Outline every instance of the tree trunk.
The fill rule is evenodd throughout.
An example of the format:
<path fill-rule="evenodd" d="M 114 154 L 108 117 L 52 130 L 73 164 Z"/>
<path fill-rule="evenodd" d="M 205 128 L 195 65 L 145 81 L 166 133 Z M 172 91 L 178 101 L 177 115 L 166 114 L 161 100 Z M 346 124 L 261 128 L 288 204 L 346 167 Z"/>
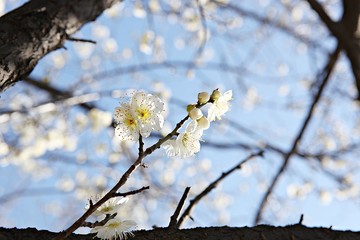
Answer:
<path fill-rule="evenodd" d="M 221 227 L 196 228 L 192 229 L 174 230 L 163 228 L 158 228 L 146 231 L 144 230 L 134 232 L 135 236 L 136 237 L 128 239 L 135 240 L 166 240 L 170 239 L 177 240 L 183 239 L 190 240 L 213 240 L 217 239 L 226 240 L 236 239 L 247 240 L 323 240 L 360 240 L 360 232 L 342 231 L 337 231 L 326 228 L 310 228 L 297 224 L 284 227 L 278 227 L 263 225 L 252 227 L 232 228 L 227 226 Z M 30 240 L 34 239 L 49 240 L 56 236 L 56 233 L 43 230 L 39 231 L 34 228 L 22 229 L 12 229 L 0 228 L 0 240 L 24 240 L 22 239 Z M 66 239 L 71 240 L 89 240 L 93 239 L 94 234 L 82 235 L 72 234 Z"/>
<path fill-rule="evenodd" d="M 23 78 L 30 74 L 40 59 L 50 52 L 62 47 L 65 40 L 69 39 L 69 36 L 79 30 L 86 23 L 94 20 L 106 9 L 121 0 L 79 0 L 75 1 L 69 0 L 32 0 L 20 7 L 8 13 L 0 18 L 0 93 Z"/>

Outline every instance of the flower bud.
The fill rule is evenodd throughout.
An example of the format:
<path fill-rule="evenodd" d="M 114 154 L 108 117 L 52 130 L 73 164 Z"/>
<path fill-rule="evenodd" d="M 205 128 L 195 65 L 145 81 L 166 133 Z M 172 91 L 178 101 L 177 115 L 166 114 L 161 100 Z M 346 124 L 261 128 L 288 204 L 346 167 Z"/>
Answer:
<path fill-rule="evenodd" d="M 199 104 L 203 104 L 207 103 L 210 99 L 210 95 L 206 92 L 200 92 L 198 95 L 198 102 Z"/>
<path fill-rule="evenodd" d="M 204 116 L 201 117 L 201 118 L 197 120 L 198 126 L 198 128 L 205 130 L 209 128 L 210 124 L 209 120 Z"/>
<path fill-rule="evenodd" d="M 193 120 L 197 120 L 203 116 L 203 115 L 202 111 L 198 108 L 193 108 L 189 113 L 190 118 Z"/>
<path fill-rule="evenodd" d="M 187 105 L 186 109 L 188 113 L 191 113 L 189 112 L 197 106 L 194 104 L 190 104 L 188 105 Z"/>
<path fill-rule="evenodd" d="M 217 89 L 213 91 L 210 98 L 212 102 L 214 102 L 221 96 L 221 92 Z"/>

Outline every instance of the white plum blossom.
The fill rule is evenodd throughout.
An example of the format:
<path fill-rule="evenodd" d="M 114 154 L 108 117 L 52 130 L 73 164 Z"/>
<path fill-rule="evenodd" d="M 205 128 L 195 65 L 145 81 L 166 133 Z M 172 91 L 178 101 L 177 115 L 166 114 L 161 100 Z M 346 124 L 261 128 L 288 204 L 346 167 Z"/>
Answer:
<path fill-rule="evenodd" d="M 228 112 L 230 107 L 230 102 L 228 101 L 232 100 L 232 91 L 230 90 L 222 94 L 217 90 L 215 90 L 212 95 L 211 97 L 213 101 L 211 105 L 208 110 L 208 117 L 207 117 L 209 121 L 221 120 L 221 116 Z"/>
<path fill-rule="evenodd" d="M 91 233 L 96 233 L 96 237 L 102 239 L 110 239 L 108 240 L 117 239 L 121 239 L 119 240 L 127 239 L 128 236 L 133 236 L 135 235 L 131 232 L 133 228 L 137 225 L 135 221 L 129 220 L 122 220 L 116 217 L 114 218 L 109 220 L 106 224 L 102 226 L 98 226 L 94 227 L 91 231 Z"/>
<path fill-rule="evenodd" d="M 95 216 L 99 216 L 103 214 L 109 214 L 111 215 L 115 213 L 118 213 L 120 208 L 121 208 L 122 204 L 126 203 L 128 200 L 128 198 L 124 197 L 122 198 L 112 198 L 107 201 L 103 204 L 93 213 Z"/>
<path fill-rule="evenodd" d="M 130 107 L 132 115 L 134 116 L 138 123 L 140 128 L 140 132 L 143 137 L 148 137 L 152 130 L 158 131 L 162 128 L 164 121 L 163 115 L 162 114 L 164 110 L 164 103 L 156 96 L 142 92 L 136 92 L 132 98 L 130 103 Z"/>
<path fill-rule="evenodd" d="M 126 103 L 122 103 L 120 107 L 115 108 L 114 118 L 115 122 L 120 123 L 116 126 L 115 131 L 115 135 L 117 135 L 122 141 L 129 140 L 134 140 L 138 139 L 139 135 L 139 127 L 137 122 L 135 118 L 131 113 L 130 109 L 130 105 Z"/>
<path fill-rule="evenodd" d="M 128 201 L 128 198 L 126 197 L 113 197 L 108 200 L 99 207 L 97 208 L 93 214 L 93 215 L 97 216 L 110 214 L 111 215 L 119 212 L 120 207 Z M 102 192 L 102 193 L 96 195 L 92 197 L 91 196 L 91 201 L 94 203 L 98 202 L 101 198 L 105 196 L 106 192 Z M 84 208 L 88 209 L 90 207 L 89 204 Z"/>
<path fill-rule="evenodd" d="M 176 140 L 169 140 L 162 145 L 165 149 L 169 157 L 178 156 L 182 158 L 190 157 L 194 155 L 196 153 L 200 151 L 200 143 L 201 137 L 203 133 L 203 130 L 197 128 L 197 122 L 195 121 L 191 121 L 186 128 L 185 132 L 180 133 L 177 137 Z"/>
<path fill-rule="evenodd" d="M 158 131 L 163 127 L 164 119 L 163 115 L 164 109 L 164 103 L 156 96 L 142 92 L 136 92 L 132 97 L 129 103 L 122 103 L 121 106 L 116 108 L 114 115 L 114 119 L 118 124 L 115 130 L 115 135 L 119 136 L 121 140 L 137 140 L 140 134 L 144 137 L 148 137 L 153 130 Z"/>

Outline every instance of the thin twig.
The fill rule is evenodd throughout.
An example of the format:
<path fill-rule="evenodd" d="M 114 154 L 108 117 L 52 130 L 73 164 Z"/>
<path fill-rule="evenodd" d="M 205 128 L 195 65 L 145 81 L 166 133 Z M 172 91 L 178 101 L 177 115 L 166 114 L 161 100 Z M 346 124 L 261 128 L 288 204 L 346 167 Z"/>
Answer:
<path fill-rule="evenodd" d="M 262 217 L 263 212 L 267 203 L 267 200 L 274 189 L 280 178 L 280 177 L 287 167 L 292 155 L 296 153 L 301 140 L 306 130 L 313 115 L 315 108 L 321 97 L 327 83 L 333 70 L 338 58 L 341 51 L 341 47 L 339 43 L 331 56 L 329 56 L 329 59 L 323 71 L 323 77 L 322 82 L 316 94 L 308 111 L 304 121 L 294 141 L 290 150 L 284 157 L 283 162 L 280 168 L 276 174 L 263 197 L 258 209 L 254 223 L 254 224 L 258 224 Z"/>
<path fill-rule="evenodd" d="M 177 223 L 177 219 L 183 206 L 188 195 L 190 190 L 190 187 L 186 187 L 184 192 L 181 198 L 175 211 L 173 215 L 171 216 L 170 221 L 168 228 L 175 228 Z"/>
<path fill-rule="evenodd" d="M 202 30 L 204 35 L 201 37 L 203 37 L 202 42 L 201 42 L 196 54 L 197 56 L 201 56 L 202 53 L 205 47 L 207 40 L 208 36 L 207 31 L 207 24 L 205 16 L 203 7 L 200 2 L 200 0 L 196 0 L 196 2 L 198 6 L 199 9 L 202 26 Z M 195 57 L 194 59 L 196 59 Z"/>
<path fill-rule="evenodd" d="M 66 39 L 70 41 L 79 42 L 84 42 L 89 43 L 96 44 L 96 41 L 91 40 L 87 39 L 85 39 L 70 37 L 68 36 Z"/>
<path fill-rule="evenodd" d="M 143 155 L 144 149 L 144 143 L 142 137 L 141 133 L 140 135 L 139 133 L 139 146 L 138 151 L 139 149 L 139 155 Z"/>
<path fill-rule="evenodd" d="M 80 226 L 84 227 L 93 228 L 97 226 L 101 226 L 105 225 L 108 221 L 114 218 L 118 214 L 116 213 L 112 214 L 106 214 L 105 218 L 103 220 L 94 222 L 94 223 L 89 222 L 85 222 Z"/>
<path fill-rule="evenodd" d="M 232 168 L 226 172 L 222 173 L 221 176 L 211 183 L 199 194 L 193 199 L 191 200 L 189 205 L 183 213 L 179 219 L 176 225 L 176 228 L 180 228 L 181 224 L 182 224 L 186 217 L 190 216 L 191 211 L 194 206 L 205 196 L 213 189 L 225 178 L 230 175 L 230 174 L 236 170 L 241 169 L 242 165 L 253 158 L 258 156 L 262 156 L 263 155 L 263 151 L 259 151 L 259 152 L 251 154 L 239 163 Z"/>
<path fill-rule="evenodd" d="M 124 197 L 137 194 L 145 190 L 147 190 L 151 187 L 147 186 L 145 187 L 143 187 L 139 189 L 123 193 L 116 193 L 115 192 L 114 197 L 120 197 L 118 196 Z"/>
<path fill-rule="evenodd" d="M 304 216 L 304 214 L 301 214 L 298 224 L 301 225 L 302 225 L 303 220 Z"/>

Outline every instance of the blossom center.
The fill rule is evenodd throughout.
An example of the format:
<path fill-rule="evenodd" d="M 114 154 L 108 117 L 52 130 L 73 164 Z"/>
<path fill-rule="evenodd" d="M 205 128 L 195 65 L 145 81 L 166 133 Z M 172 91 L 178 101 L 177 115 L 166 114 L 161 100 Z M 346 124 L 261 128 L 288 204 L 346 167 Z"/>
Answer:
<path fill-rule="evenodd" d="M 112 208 L 114 207 L 109 206 L 107 207 L 105 207 L 101 210 L 104 212 L 108 212 L 114 209 Z"/>
<path fill-rule="evenodd" d="M 135 128 L 136 124 L 135 120 L 132 118 L 127 118 L 124 123 L 128 126 L 134 128 Z"/>
<path fill-rule="evenodd" d="M 183 146 L 186 146 L 189 141 L 189 136 L 186 132 L 183 136 L 182 141 Z"/>
<path fill-rule="evenodd" d="M 136 110 L 139 117 L 142 121 L 146 121 L 150 118 L 151 114 L 149 110 L 145 108 L 137 108 L 137 110 Z"/>
<path fill-rule="evenodd" d="M 109 226 L 107 227 L 112 228 L 117 228 L 122 224 L 119 222 L 113 222 L 107 225 Z"/>

